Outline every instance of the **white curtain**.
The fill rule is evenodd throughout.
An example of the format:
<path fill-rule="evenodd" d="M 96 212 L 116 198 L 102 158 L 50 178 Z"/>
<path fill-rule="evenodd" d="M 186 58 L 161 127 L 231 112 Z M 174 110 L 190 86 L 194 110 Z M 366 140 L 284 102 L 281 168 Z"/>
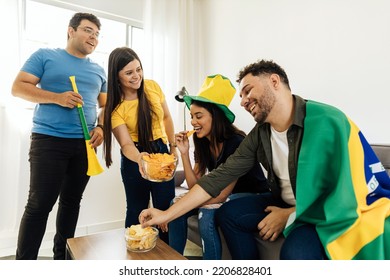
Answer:
<path fill-rule="evenodd" d="M 28 190 L 29 171 L 27 164 L 20 164 L 27 162 L 31 117 L 31 110 L 27 110 L 20 106 L 11 94 L 11 89 L 12 83 L 21 66 L 19 53 L 21 38 L 21 33 L 23 21 L 22 16 L 22 0 L 0 0 L 0 23 L 3 28 L 3 37 L 0 55 L 0 61 L 2 61 L 2 69 L 0 77 L 0 195 L 0 250 L 15 245 L 16 241 L 16 235 Z"/>
<path fill-rule="evenodd" d="M 23 23 L 20 19 L 22 10 L 22 0 L 0 0 L 0 22 L 2 29 L 2 40 L 1 45 L 0 60 L 2 64 L 2 69 L 0 77 L 0 106 L 8 103 L 12 100 L 10 92 L 11 83 L 20 67 L 20 57 L 19 53 Z"/>
<path fill-rule="evenodd" d="M 184 104 L 177 102 L 174 98 L 178 90 L 185 86 L 190 95 L 196 95 L 204 78 L 203 64 L 202 61 L 201 21 L 199 21 L 200 5 L 200 0 L 146 0 L 144 9 L 145 57 L 141 58 L 144 68 L 146 78 L 150 78 L 156 80 L 160 85 L 165 93 L 168 105 L 175 123 L 175 131 L 183 130 L 183 116 L 184 112 L 189 115 L 188 110 L 183 112 Z"/>

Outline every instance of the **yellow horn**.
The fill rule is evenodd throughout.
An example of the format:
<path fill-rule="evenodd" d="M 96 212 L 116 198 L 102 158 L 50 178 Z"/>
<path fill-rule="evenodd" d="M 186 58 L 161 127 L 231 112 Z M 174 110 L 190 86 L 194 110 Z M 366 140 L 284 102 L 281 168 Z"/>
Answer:
<path fill-rule="evenodd" d="M 88 176 L 92 176 L 97 175 L 103 172 L 104 170 L 101 166 L 97 158 L 95 151 L 91 146 L 90 143 L 89 145 L 90 140 L 85 140 L 86 144 L 87 155 L 88 163 L 88 167 L 87 174 Z"/>
<path fill-rule="evenodd" d="M 100 164 L 98 160 L 94 149 L 91 147 L 90 142 L 90 137 L 87 126 L 84 113 L 83 108 L 80 103 L 79 105 L 78 103 L 77 108 L 79 113 L 80 119 L 82 125 L 86 146 L 88 165 L 87 175 L 90 176 L 97 175 L 103 172 L 103 169 Z M 70 76 L 69 78 L 72 84 L 72 87 L 74 92 L 78 93 L 77 84 L 76 86 L 75 76 Z"/>

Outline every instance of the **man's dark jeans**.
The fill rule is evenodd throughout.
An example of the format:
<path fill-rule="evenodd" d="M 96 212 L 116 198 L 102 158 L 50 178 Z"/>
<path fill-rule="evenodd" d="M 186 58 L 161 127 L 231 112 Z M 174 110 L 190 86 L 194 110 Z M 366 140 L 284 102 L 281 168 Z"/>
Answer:
<path fill-rule="evenodd" d="M 252 259 L 259 259 L 255 236 L 259 231 L 257 227 L 259 223 L 268 213 L 263 210 L 269 206 L 275 206 L 283 208 L 290 207 L 285 202 L 280 199 L 275 199 L 271 193 L 262 193 L 262 194 L 247 196 L 229 201 L 223 204 L 216 212 L 215 216 L 217 223 L 220 227 L 225 237 L 226 242 L 233 259 L 247 260 Z"/>
<path fill-rule="evenodd" d="M 260 231 L 257 228 L 258 223 L 268 214 L 263 210 L 268 206 L 275 206 L 283 208 L 291 207 L 281 200 L 275 198 L 270 194 L 260 194 L 255 196 L 249 196 L 235 199 L 224 204 L 216 211 L 216 219 L 222 230 L 226 240 L 228 247 L 233 259 L 258 259 L 258 252 L 254 235 Z M 284 260 L 304 260 L 327 259 L 326 255 L 320 241 L 314 225 L 306 224 L 295 229 L 287 236 L 283 244 L 280 254 L 280 258 Z"/>
<path fill-rule="evenodd" d="M 38 253 L 46 228 L 48 216 L 59 197 L 58 209 L 56 221 L 56 233 L 54 239 L 54 259 L 65 259 L 66 242 L 67 238 L 74 237 L 75 230 L 77 223 L 82 195 L 88 182 L 89 178 L 86 174 L 88 166 L 85 143 L 85 139 L 75 139 L 61 138 L 45 135 L 33 133 L 31 137 L 31 144 L 29 157 L 30 165 L 30 186 L 27 204 L 20 224 L 18 240 L 18 246 L 16 254 L 16 259 L 37 259 Z"/>

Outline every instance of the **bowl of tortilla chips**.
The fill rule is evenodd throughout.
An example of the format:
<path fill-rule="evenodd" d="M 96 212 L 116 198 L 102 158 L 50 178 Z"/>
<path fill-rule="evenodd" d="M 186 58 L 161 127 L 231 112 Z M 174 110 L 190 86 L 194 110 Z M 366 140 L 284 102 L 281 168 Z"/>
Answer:
<path fill-rule="evenodd" d="M 176 171 L 178 160 L 174 155 L 165 153 L 151 153 L 153 154 L 144 155 L 141 160 L 145 175 L 144 178 L 150 181 L 157 182 L 162 182 L 169 181 L 173 179 Z"/>

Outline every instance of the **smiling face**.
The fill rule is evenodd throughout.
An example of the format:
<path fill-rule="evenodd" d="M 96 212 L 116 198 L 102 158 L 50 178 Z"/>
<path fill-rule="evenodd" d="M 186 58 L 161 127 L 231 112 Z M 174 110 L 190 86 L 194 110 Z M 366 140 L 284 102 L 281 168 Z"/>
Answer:
<path fill-rule="evenodd" d="M 191 120 L 191 124 L 193 127 L 195 131 L 198 138 L 202 138 L 205 137 L 210 138 L 213 118 L 211 114 L 208 110 L 203 107 L 199 106 L 195 104 L 191 104 L 190 108 Z"/>
<path fill-rule="evenodd" d="M 275 96 L 273 91 L 268 83 L 269 75 L 255 76 L 248 74 L 241 80 L 240 85 L 240 94 L 241 100 L 240 105 L 244 107 L 253 117 L 256 122 L 260 123 L 264 123 L 267 119 L 275 103 Z"/>
<path fill-rule="evenodd" d="M 71 54 L 81 58 L 83 58 L 92 53 L 96 48 L 98 44 L 98 38 L 99 30 L 97 25 L 88 20 L 83 19 L 80 23 L 76 30 L 72 27 L 68 27 L 68 34 L 69 38 L 68 40 L 67 49 Z"/>
<path fill-rule="evenodd" d="M 134 59 L 125 66 L 119 71 L 119 80 L 122 91 L 127 92 L 125 91 L 135 92 L 140 88 L 143 76 L 143 71 L 140 62 L 136 59 Z"/>

